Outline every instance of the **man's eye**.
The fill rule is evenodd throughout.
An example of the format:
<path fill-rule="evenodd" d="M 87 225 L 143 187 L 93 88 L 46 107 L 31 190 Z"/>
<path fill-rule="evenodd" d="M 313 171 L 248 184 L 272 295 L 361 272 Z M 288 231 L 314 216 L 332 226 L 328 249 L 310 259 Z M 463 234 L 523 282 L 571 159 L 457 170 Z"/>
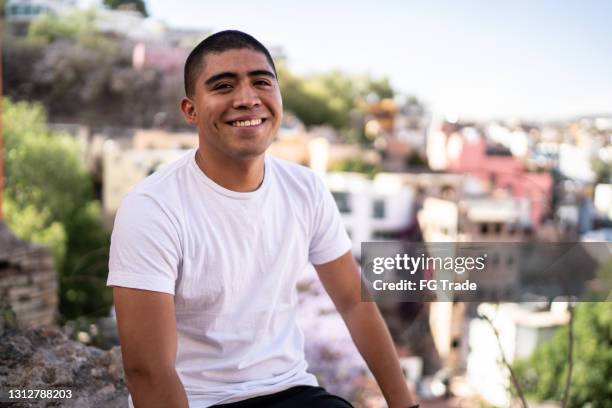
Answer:
<path fill-rule="evenodd" d="M 255 80 L 255 85 L 271 86 L 270 85 L 270 83 L 268 81 L 264 80 L 257 80 L 256 82 Z"/>
<path fill-rule="evenodd" d="M 219 84 L 214 87 L 214 90 L 222 90 L 229 89 L 232 87 L 228 84 Z"/>

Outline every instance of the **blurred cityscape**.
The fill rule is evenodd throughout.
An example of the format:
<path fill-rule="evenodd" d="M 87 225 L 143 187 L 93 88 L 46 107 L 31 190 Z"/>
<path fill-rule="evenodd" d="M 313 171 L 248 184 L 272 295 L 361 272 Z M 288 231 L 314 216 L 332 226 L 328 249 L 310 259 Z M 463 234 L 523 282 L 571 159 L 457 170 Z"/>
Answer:
<path fill-rule="evenodd" d="M 122 197 L 139 181 L 198 146 L 198 135 L 184 124 L 178 110 L 184 61 L 191 48 L 211 31 L 175 29 L 147 18 L 131 1 L 126 7 L 79 9 L 73 0 L 4 0 L 3 59 L 5 163 L 5 221 L 19 238 L 47 245 L 51 252 L 0 237 L 0 285 L 20 324 L 59 322 L 67 336 L 107 349 L 118 344 L 108 288 L 104 287 L 108 234 Z M 270 47 L 278 65 L 285 110 L 284 122 L 268 154 L 310 167 L 323 178 L 335 198 L 359 261 L 362 241 L 455 242 L 612 242 L 612 112 L 543 122 L 516 120 L 467 121 L 457 116 L 434 113 L 418 97 L 396 93 L 386 79 L 350 76 L 339 72 L 302 77 L 293 73 L 281 47 Z M 422 407 L 448 407 L 521 406 L 508 366 L 523 377 L 530 407 L 560 407 L 567 368 L 567 347 L 549 365 L 541 349 L 556 350 L 551 344 L 564 343 L 568 325 L 575 312 L 576 344 L 594 334 L 579 331 L 588 326 L 590 318 L 605 322 L 603 349 L 576 354 L 574 376 L 585 376 L 584 367 L 591 367 L 595 377 L 612 378 L 609 336 L 612 325 L 612 308 L 609 303 L 572 305 L 565 299 L 546 299 L 538 302 L 504 304 L 447 302 L 380 305 L 394 338 L 405 373 L 423 402 Z M 312 270 L 308 270 L 300 283 L 300 320 L 306 336 L 306 353 L 311 369 L 324 387 L 351 399 L 359 407 L 385 407 L 383 398 Z M 57 218 L 48 201 L 38 199 L 54 195 L 53 189 L 74 190 L 77 181 L 60 181 L 45 190 L 41 176 L 56 174 L 42 152 L 57 156 L 58 169 L 77 169 L 88 186 L 75 199 L 67 192 L 58 202 Z M 612 396 L 608 387 L 599 394 L 572 394 L 571 406 L 609 406 Z M 21 268 L 39 279 L 18 280 L 14 266 L 29 259 L 41 259 Z M 510 270 L 515 267 L 512 259 L 496 259 L 496 266 Z M 546 370 L 552 378 L 545 393 L 539 385 Z M 576 387 L 594 388 L 593 384 L 578 378 Z M 101 234 L 85 239 L 84 230 L 90 234 L 98 228 Z M 16 256 L 16 247 L 31 254 Z M 27 166 L 40 167 L 28 176 Z M 35 194 L 36 183 L 41 183 L 41 194 Z M 69 212 L 74 202 L 84 203 Z M 89 224 L 76 224 L 88 216 Z M 612 275 L 612 263 L 605 266 Z"/>

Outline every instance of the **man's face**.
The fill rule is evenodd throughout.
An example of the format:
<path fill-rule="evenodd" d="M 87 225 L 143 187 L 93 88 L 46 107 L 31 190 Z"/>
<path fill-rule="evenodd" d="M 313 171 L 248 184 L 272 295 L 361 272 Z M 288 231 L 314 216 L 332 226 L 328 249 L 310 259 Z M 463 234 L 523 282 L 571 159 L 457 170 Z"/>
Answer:
<path fill-rule="evenodd" d="M 191 99 L 192 107 L 190 116 L 188 112 L 189 102 L 183 101 L 182 108 L 188 121 L 198 127 L 200 145 L 207 154 L 220 154 L 221 157 L 239 160 L 254 158 L 264 153 L 271 143 L 280 125 L 282 117 L 282 102 L 279 86 L 273 70 L 264 54 L 250 49 L 237 49 L 218 53 L 209 54 L 202 60 L 203 66 L 194 86 L 195 92 Z"/>

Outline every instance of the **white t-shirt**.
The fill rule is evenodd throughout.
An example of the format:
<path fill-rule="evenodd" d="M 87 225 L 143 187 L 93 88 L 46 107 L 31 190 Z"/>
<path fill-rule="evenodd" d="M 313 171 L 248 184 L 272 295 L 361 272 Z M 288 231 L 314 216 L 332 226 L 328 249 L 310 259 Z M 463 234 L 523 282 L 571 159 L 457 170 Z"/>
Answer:
<path fill-rule="evenodd" d="M 178 338 L 176 369 L 187 394 L 191 408 L 231 402 L 280 391 L 295 385 L 318 385 L 315 377 L 308 373 L 303 350 L 303 334 L 296 323 L 297 290 L 296 283 L 301 273 L 309 264 L 321 264 L 334 260 L 348 251 L 351 246 L 333 198 L 318 176 L 305 167 L 266 156 L 264 181 L 256 191 L 243 193 L 225 189 L 208 178 L 195 163 L 195 149 L 188 154 L 145 179 L 126 195 L 117 213 L 111 240 L 108 286 L 120 286 L 174 294 Z"/>

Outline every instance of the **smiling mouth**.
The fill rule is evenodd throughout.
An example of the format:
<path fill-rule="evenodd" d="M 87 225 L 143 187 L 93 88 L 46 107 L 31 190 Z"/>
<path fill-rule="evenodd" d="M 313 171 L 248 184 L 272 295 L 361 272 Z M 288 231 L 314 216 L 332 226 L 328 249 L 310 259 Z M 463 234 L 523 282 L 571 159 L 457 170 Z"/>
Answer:
<path fill-rule="evenodd" d="M 261 118 L 257 119 L 242 121 L 236 121 L 228 122 L 231 126 L 236 127 L 254 127 L 258 126 L 263 123 L 266 119 L 264 118 Z"/>

